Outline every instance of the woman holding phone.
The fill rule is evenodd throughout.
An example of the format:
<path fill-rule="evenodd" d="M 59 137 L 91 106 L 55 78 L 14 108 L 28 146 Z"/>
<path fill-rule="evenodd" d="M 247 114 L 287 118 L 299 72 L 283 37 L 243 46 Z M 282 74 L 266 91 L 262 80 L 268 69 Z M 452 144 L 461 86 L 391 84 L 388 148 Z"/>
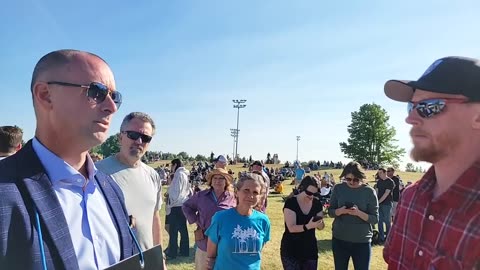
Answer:
<path fill-rule="evenodd" d="M 371 253 L 371 242 L 373 234 L 373 227 L 378 221 L 378 202 L 376 194 L 373 188 L 364 183 L 366 177 L 360 164 L 356 162 L 350 162 L 345 167 L 340 177 L 346 180 L 336 185 L 332 192 L 328 214 L 335 219 L 332 226 L 332 249 L 334 257 L 335 270 L 347 270 L 350 258 L 352 258 L 355 270 L 365 270 L 369 269 Z"/>
<path fill-rule="evenodd" d="M 305 176 L 299 185 L 298 190 L 298 194 L 287 199 L 283 208 L 285 225 L 285 230 L 281 242 L 281 259 L 284 270 L 316 270 L 318 262 L 318 253 L 317 242 L 315 234 L 315 229 L 324 229 L 322 204 L 318 198 L 320 185 L 319 181 L 310 176 Z"/>

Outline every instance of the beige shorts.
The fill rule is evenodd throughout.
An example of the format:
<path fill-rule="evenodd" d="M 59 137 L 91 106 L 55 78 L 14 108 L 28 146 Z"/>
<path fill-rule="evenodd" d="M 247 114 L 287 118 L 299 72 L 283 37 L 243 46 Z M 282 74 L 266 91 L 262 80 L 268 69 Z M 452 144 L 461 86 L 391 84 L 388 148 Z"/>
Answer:
<path fill-rule="evenodd" d="M 206 270 L 207 262 L 207 252 L 205 251 L 203 251 L 197 247 L 196 249 L 195 256 L 195 270 Z"/>

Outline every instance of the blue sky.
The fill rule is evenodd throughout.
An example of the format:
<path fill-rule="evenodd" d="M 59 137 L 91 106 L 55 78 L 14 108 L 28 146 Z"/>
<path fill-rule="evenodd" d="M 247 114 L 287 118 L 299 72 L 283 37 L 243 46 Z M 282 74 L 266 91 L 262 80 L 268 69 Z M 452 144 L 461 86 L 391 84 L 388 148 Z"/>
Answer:
<path fill-rule="evenodd" d="M 479 57 L 480 36 L 478 32 L 480 1 L 370 1 L 362 0 L 340 1 L 132 1 L 49 1 L 19 0 L 4 2 L 0 11 L 0 34 L 2 46 L 0 53 L 0 125 L 20 125 L 24 130 L 26 139 L 34 135 L 35 121 L 29 90 L 31 74 L 35 64 L 41 56 L 52 50 L 70 48 L 91 51 L 105 58 L 115 73 L 118 89 L 124 95 L 124 102 L 110 129 L 111 134 L 117 132 L 122 118 L 131 111 L 142 111 L 151 115 L 157 123 L 157 135 L 152 142 L 151 150 L 174 152 L 186 151 L 190 154 L 232 154 L 233 140 L 229 131 L 236 126 L 236 113 L 231 99 L 247 99 L 247 107 L 240 112 L 239 155 L 265 159 L 267 153 L 277 153 L 282 161 L 295 159 L 297 135 L 301 136 L 299 155 L 301 160 L 345 160 L 338 143 L 347 140 L 351 112 L 359 109 L 362 104 L 375 102 L 386 109 L 391 118 L 389 123 L 397 129 L 398 144 L 409 152 L 411 144 L 408 134 L 409 126 L 405 123 L 406 105 L 386 99 L 382 87 L 387 79 L 417 79 L 435 59 L 450 55 Z M 403 159 L 403 163 L 410 162 L 408 154 Z"/>

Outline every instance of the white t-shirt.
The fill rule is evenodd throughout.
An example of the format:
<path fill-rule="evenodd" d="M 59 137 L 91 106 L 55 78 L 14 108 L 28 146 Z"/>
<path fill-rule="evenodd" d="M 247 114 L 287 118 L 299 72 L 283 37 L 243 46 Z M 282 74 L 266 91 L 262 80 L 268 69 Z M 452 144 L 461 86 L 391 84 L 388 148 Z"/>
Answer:
<path fill-rule="evenodd" d="M 133 215 L 136 223 L 137 239 L 143 250 L 145 250 L 153 247 L 153 214 L 161 209 L 162 199 L 162 190 L 160 176 L 154 169 L 142 162 L 137 168 L 130 167 L 120 162 L 114 155 L 103 160 L 99 161 L 95 164 L 98 169 L 103 172 L 112 176 L 112 177 L 120 187 L 124 194 L 126 207 L 129 215 Z"/>

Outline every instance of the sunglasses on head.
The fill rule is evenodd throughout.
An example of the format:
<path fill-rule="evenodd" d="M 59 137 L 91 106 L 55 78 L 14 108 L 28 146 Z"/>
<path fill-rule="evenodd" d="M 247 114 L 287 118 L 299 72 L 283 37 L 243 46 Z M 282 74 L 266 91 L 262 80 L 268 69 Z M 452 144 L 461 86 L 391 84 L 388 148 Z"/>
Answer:
<path fill-rule="evenodd" d="M 88 85 L 84 85 L 55 81 L 51 81 L 46 84 L 53 85 L 59 85 L 71 87 L 78 87 L 86 89 L 86 96 L 98 104 L 101 103 L 106 99 L 107 95 L 110 95 L 116 106 L 118 110 L 122 103 L 122 96 L 120 92 L 116 91 L 110 91 L 107 86 L 101 83 L 97 82 L 93 82 Z"/>
<path fill-rule="evenodd" d="M 421 118 L 430 118 L 442 112 L 445 108 L 448 103 L 467 103 L 469 100 L 461 99 L 437 98 L 439 99 L 430 99 L 424 100 L 417 102 L 408 102 L 407 109 L 409 114 L 415 109 Z"/>
<path fill-rule="evenodd" d="M 345 177 L 344 179 L 348 182 L 353 182 L 351 181 L 355 182 L 359 182 L 360 180 L 357 178 L 353 178 Z"/>
<path fill-rule="evenodd" d="M 122 133 L 126 134 L 128 138 L 135 141 L 141 138 L 142 142 L 145 143 L 150 143 L 150 142 L 152 139 L 152 137 L 135 131 L 122 131 Z"/>

